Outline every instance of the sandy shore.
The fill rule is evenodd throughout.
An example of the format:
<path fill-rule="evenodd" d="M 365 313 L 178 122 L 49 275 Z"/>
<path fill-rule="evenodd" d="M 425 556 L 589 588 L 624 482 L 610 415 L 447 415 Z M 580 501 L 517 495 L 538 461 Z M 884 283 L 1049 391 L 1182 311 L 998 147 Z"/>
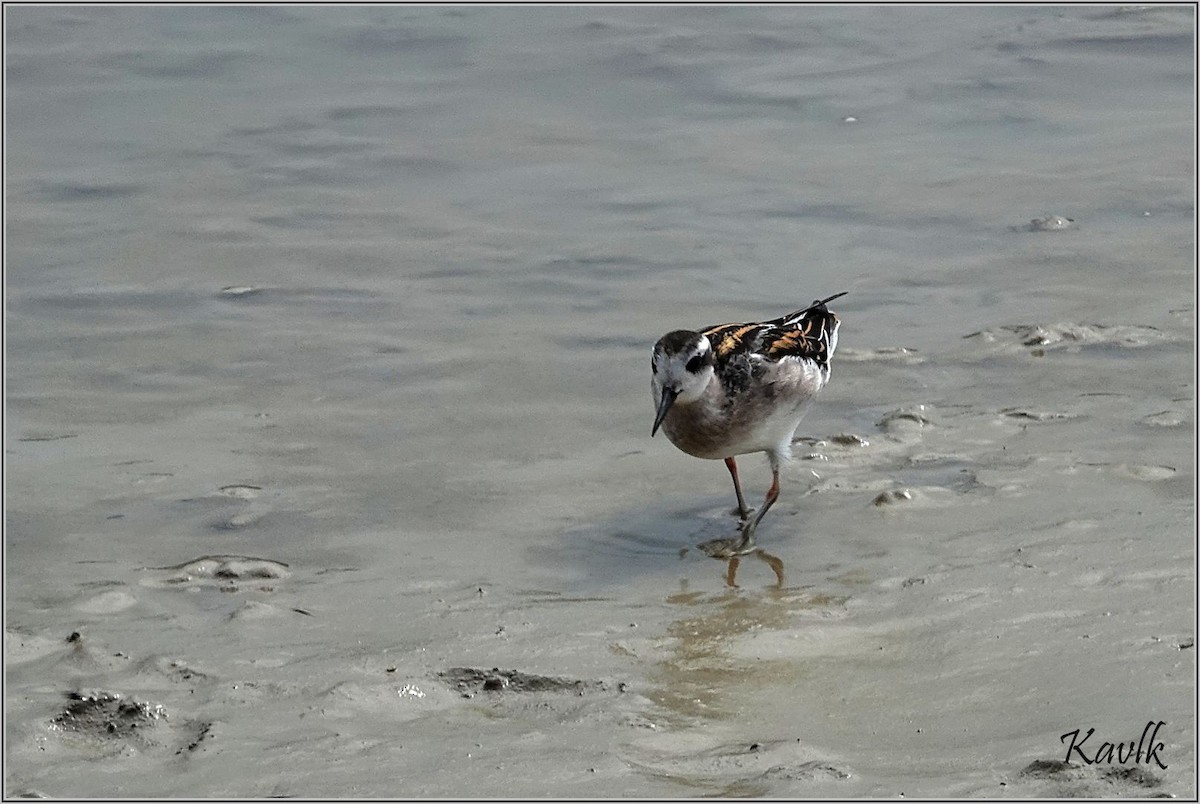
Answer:
<path fill-rule="evenodd" d="M 1192 10 L 1163 8 L 821 9 L 72 9 L 8 9 L 9 184 L 5 580 L 5 794 L 62 797 L 1195 797 L 1195 313 Z M 773 316 L 844 289 L 833 380 L 805 422 L 777 504 L 758 533 L 767 560 L 743 559 L 734 577 L 695 545 L 735 530 L 726 470 L 650 439 L 649 351 L 669 328 Z M 1087 762 L 1104 743 L 1136 743 L 1161 722 L 1139 760 Z M 757 499 L 769 479 L 764 460 L 742 461 L 746 492 Z M 1063 735 L 1092 730 L 1090 741 L 1070 756 Z"/>

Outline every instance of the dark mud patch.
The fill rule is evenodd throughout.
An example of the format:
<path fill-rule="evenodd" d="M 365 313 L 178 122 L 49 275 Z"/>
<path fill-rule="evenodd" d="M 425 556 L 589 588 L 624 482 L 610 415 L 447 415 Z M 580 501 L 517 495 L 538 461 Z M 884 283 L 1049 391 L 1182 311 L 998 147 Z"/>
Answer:
<path fill-rule="evenodd" d="M 79 434 L 71 433 L 63 433 L 59 434 L 51 433 L 35 433 L 18 438 L 18 442 L 44 442 L 68 439 L 77 438 Z"/>
<path fill-rule="evenodd" d="M 96 692 L 68 692 L 69 704 L 63 712 L 54 719 L 53 724 L 63 731 L 101 739 L 145 743 L 147 735 L 162 721 L 166 719 L 167 713 L 161 705 L 128 699 L 117 693 L 100 691 Z"/>
<path fill-rule="evenodd" d="M 51 727 L 62 734 L 65 742 L 87 749 L 118 753 L 164 751 L 179 754 L 195 751 L 212 733 L 213 723 L 189 720 L 176 723 L 170 721 L 166 708 L 160 704 L 143 701 L 113 691 L 74 691 L 67 694 L 68 703 L 65 709 L 51 721 Z"/>
<path fill-rule="evenodd" d="M 489 670 L 476 668 L 456 667 L 438 673 L 439 677 L 450 686 L 456 689 L 467 698 L 483 693 L 567 693 L 582 696 L 587 694 L 609 691 L 607 682 L 535 675 L 515 670 L 502 670 L 496 667 Z"/>
<path fill-rule="evenodd" d="M 1137 766 L 1086 765 L 1056 760 L 1035 760 L 1020 771 L 1016 778 L 1007 784 L 1008 794 L 1036 798 L 1130 798 L 1170 797 L 1160 789 L 1164 783 L 1163 777 L 1145 768 Z"/>

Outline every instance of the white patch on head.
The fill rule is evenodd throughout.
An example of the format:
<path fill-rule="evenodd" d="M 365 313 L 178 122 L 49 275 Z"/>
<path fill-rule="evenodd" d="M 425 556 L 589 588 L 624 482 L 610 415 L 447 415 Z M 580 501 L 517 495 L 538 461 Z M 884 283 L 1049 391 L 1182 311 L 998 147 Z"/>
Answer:
<path fill-rule="evenodd" d="M 706 363 L 697 371 L 689 371 L 688 364 L 696 358 L 703 358 L 711 352 L 711 345 L 706 337 L 698 335 L 698 340 L 681 351 L 673 353 L 656 348 L 653 357 L 652 391 L 656 403 L 661 397 L 663 388 L 670 388 L 678 393 L 676 404 L 687 404 L 695 401 L 701 397 L 714 376 L 713 366 Z"/>

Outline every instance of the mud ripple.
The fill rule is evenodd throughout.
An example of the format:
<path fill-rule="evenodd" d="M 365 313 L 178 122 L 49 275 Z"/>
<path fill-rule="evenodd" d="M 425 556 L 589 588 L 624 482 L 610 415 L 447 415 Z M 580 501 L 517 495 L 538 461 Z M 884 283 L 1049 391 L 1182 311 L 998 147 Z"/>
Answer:
<path fill-rule="evenodd" d="M 234 555 L 209 555 L 171 566 L 152 568 L 166 574 L 158 578 L 146 580 L 144 584 L 162 588 L 175 586 L 224 585 L 231 581 L 281 580 L 288 578 L 291 574 L 287 564 L 268 559 Z"/>
<path fill-rule="evenodd" d="M 1107 325 L 1087 323 L 1059 323 L 1055 324 L 1014 324 L 968 334 L 963 338 L 977 340 L 984 343 L 996 343 L 1043 349 L 1082 347 L 1109 347 L 1113 346 L 1133 348 L 1144 347 L 1167 340 L 1168 336 L 1158 328 L 1142 325 Z"/>
<path fill-rule="evenodd" d="M 86 637 L 78 631 L 74 631 L 65 638 L 65 644 L 69 647 L 54 660 L 54 665 L 74 673 L 88 673 L 117 671 L 125 668 L 129 660 L 128 656 L 122 652 L 114 651 L 108 646 L 90 637 Z"/>
<path fill-rule="evenodd" d="M 1080 468 L 1112 474 L 1125 478 L 1148 482 L 1156 482 L 1170 479 L 1176 476 L 1178 470 L 1174 467 L 1163 465 L 1146 465 L 1122 463 L 1091 462 L 1071 464 L 1062 470 L 1069 474 L 1076 472 Z"/>
<path fill-rule="evenodd" d="M 203 682 L 210 680 L 208 675 L 191 667 L 184 661 L 160 655 L 149 657 L 141 662 L 138 669 L 138 673 L 163 677 L 175 683 Z"/>
<path fill-rule="evenodd" d="M 960 503 L 964 495 L 975 494 L 982 498 L 994 493 L 994 489 L 980 482 L 972 469 L 951 470 L 937 471 L 938 477 L 930 476 L 933 484 L 915 485 L 907 485 L 881 491 L 871 499 L 872 506 L 886 510 L 901 510 L 909 507 L 920 508 L 938 508 Z"/>
<path fill-rule="evenodd" d="M 240 484 L 222 486 L 218 490 L 219 494 L 237 499 L 249 500 L 260 496 L 263 488 L 259 486 Z"/>
<path fill-rule="evenodd" d="M 911 490 L 907 489 L 899 489 L 886 491 L 879 494 L 872 500 L 872 504 L 878 507 L 882 507 L 910 503 L 915 500 L 915 496 Z"/>
<path fill-rule="evenodd" d="M 134 596 L 123 590 L 112 590 L 101 593 L 78 604 L 74 608 L 78 611 L 91 614 L 115 614 L 137 605 L 138 601 Z"/>
<path fill-rule="evenodd" d="M 1111 471 L 1118 475 L 1141 481 L 1151 482 L 1169 479 L 1175 476 L 1178 470 L 1174 467 L 1162 465 L 1143 465 L 1119 463 L 1111 465 Z"/>
<path fill-rule="evenodd" d="M 1076 418 L 1075 414 L 1050 411 L 1038 411 L 1015 407 L 1000 409 L 999 413 L 1007 418 L 1037 422 L 1044 422 L 1070 419 Z"/>
<path fill-rule="evenodd" d="M 221 289 L 219 293 L 220 297 L 232 298 L 249 296 L 261 293 L 263 289 L 252 286 L 228 286 Z"/>
<path fill-rule="evenodd" d="M 895 363 L 910 365 L 925 362 L 925 358 L 919 354 L 918 350 L 906 347 L 894 347 L 878 348 L 869 350 L 844 347 L 837 351 L 838 360 L 842 362 L 874 362 Z"/>
<path fill-rule="evenodd" d="M 877 422 L 877 426 L 889 433 L 900 432 L 905 432 L 926 427 L 934 424 L 927 414 L 930 412 L 926 405 L 919 404 L 912 407 L 894 410 L 886 414 Z"/>
<path fill-rule="evenodd" d="M 1182 425 L 1186 419 L 1185 414 L 1179 411 L 1171 410 L 1164 410 L 1144 416 L 1141 421 L 1145 424 L 1158 427 L 1174 427 Z"/>
<path fill-rule="evenodd" d="M 6 630 L 4 638 L 4 659 L 6 668 L 29 662 L 60 652 L 62 648 L 63 640 L 35 634 L 24 633 L 19 630 Z M 72 643 L 80 639 L 78 632 L 73 632 L 65 641 Z"/>
<path fill-rule="evenodd" d="M 700 787 L 712 789 L 721 797 L 777 796 L 790 791 L 800 792 L 806 787 L 846 781 L 853 775 L 850 770 L 823 759 L 813 757 L 813 752 L 800 741 L 784 739 L 759 742 L 725 744 L 702 750 L 671 754 L 645 752 L 629 764 L 659 777 L 673 780 L 692 788 Z"/>
<path fill-rule="evenodd" d="M 1074 219 L 1059 215 L 1048 215 L 1041 218 L 1031 219 L 1030 223 L 1024 229 L 1028 231 L 1042 232 L 1049 231 L 1062 231 L 1073 228 L 1075 223 Z"/>

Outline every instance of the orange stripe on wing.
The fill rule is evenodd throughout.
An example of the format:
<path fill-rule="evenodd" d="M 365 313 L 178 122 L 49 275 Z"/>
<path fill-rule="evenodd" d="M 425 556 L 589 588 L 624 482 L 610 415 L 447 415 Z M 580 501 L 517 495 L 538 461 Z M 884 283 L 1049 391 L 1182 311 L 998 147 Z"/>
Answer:
<path fill-rule="evenodd" d="M 811 319 L 804 322 L 803 328 L 794 329 L 783 333 L 771 343 L 766 350 L 767 355 L 771 357 L 790 355 L 802 357 L 819 358 L 825 355 L 827 349 L 824 326 L 820 327 L 818 332 L 813 333 L 813 327 L 816 321 Z"/>
<path fill-rule="evenodd" d="M 723 358 L 735 352 L 748 349 L 747 342 L 752 333 L 756 333 L 761 326 L 760 324 L 750 323 L 752 324 L 727 324 L 712 328 L 704 333 L 709 339 L 712 344 L 716 356 Z"/>

